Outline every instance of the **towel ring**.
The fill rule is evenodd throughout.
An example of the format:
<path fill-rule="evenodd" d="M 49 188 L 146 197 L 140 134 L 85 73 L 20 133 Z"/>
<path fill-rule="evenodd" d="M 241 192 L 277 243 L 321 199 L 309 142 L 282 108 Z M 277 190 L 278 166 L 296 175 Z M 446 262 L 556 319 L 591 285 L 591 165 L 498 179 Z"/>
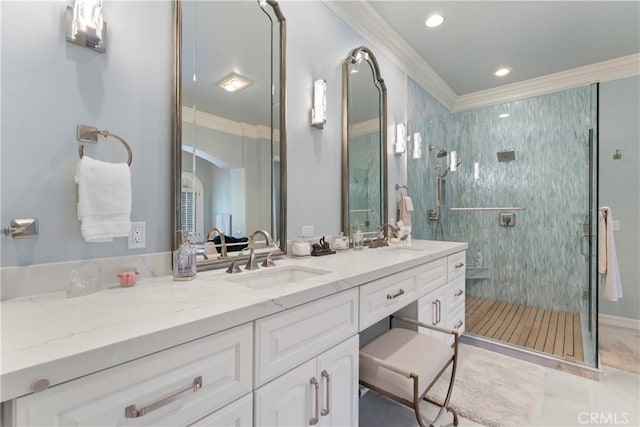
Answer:
<path fill-rule="evenodd" d="M 128 143 L 121 137 L 105 129 L 105 130 L 92 129 L 90 130 L 85 130 L 80 136 L 79 134 L 77 139 L 81 139 L 87 135 L 92 133 L 101 135 L 106 138 L 110 136 L 115 138 L 119 140 L 123 144 L 127 151 L 128 157 L 127 163 L 130 167 L 132 160 L 132 151 Z M 80 144 L 78 151 L 80 158 L 83 158 L 84 152 L 84 145 Z"/>

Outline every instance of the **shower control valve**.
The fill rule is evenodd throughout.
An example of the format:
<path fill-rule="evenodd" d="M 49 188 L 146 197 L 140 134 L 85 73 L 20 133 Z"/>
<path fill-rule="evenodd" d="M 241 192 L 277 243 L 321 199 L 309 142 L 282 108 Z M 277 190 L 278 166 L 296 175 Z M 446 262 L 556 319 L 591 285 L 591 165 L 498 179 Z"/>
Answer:
<path fill-rule="evenodd" d="M 499 225 L 503 227 L 514 227 L 515 225 L 515 213 L 511 212 L 504 212 L 499 214 Z"/>

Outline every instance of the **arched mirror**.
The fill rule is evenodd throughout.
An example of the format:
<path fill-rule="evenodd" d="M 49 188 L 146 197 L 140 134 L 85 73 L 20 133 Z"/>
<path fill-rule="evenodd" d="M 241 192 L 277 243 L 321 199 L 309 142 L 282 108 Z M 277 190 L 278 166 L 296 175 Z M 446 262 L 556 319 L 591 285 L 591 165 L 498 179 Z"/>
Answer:
<path fill-rule="evenodd" d="M 343 101 L 342 166 L 342 229 L 345 235 L 350 235 L 357 226 L 369 238 L 376 237 L 376 230 L 387 218 L 386 188 L 387 188 L 386 117 L 386 87 L 375 56 L 367 47 L 362 46 L 353 50 L 343 63 Z"/>
<path fill-rule="evenodd" d="M 282 253 L 286 245 L 286 121 L 285 113 L 286 91 L 286 23 L 277 2 L 271 0 L 241 1 L 214 1 L 176 0 L 174 122 L 174 222 L 173 247 L 179 246 L 179 230 L 186 230 L 197 249 L 199 270 L 227 265 L 232 257 L 246 257 L 247 238 L 256 230 L 265 230 L 272 236 L 275 246 L 267 247 L 256 240 L 256 253 L 273 251 L 278 247 Z M 224 257 L 221 242 L 223 237 L 227 253 Z"/>

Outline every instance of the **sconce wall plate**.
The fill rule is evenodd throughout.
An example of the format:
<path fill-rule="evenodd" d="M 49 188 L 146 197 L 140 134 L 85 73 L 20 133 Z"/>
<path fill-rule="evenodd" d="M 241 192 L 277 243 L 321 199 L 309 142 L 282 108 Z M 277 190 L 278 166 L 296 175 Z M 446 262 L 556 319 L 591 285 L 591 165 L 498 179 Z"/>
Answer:
<path fill-rule="evenodd" d="M 406 142 L 407 138 L 406 123 L 398 123 L 396 126 L 396 142 L 394 151 L 397 156 L 403 154 L 406 150 Z"/>
<path fill-rule="evenodd" d="M 107 24 L 104 20 L 99 38 L 95 32 L 93 34 L 82 31 L 78 31 L 73 35 L 73 30 L 74 8 L 71 4 L 66 7 L 66 40 L 72 43 L 92 50 L 101 53 L 105 53 L 106 49 L 106 40 Z"/>
<path fill-rule="evenodd" d="M 327 83 L 325 79 L 314 80 L 313 99 L 313 106 L 311 112 L 311 122 L 312 126 L 321 129 L 323 129 L 326 122 L 326 99 Z"/>

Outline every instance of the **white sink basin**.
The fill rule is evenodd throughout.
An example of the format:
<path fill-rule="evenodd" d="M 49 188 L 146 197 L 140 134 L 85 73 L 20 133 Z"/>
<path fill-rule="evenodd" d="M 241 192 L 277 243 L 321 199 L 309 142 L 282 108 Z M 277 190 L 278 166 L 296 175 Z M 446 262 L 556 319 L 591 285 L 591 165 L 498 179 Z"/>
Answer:
<path fill-rule="evenodd" d="M 266 289 L 289 283 L 301 282 L 310 278 L 315 277 L 329 273 L 330 271 L 300 266 L 284 266 L 282 267 L 275 267 L 268 269 L 264 269 L 257 271 L 247 272 L 243 271 L 243 273 L 233 277 L 226 278 L 226 280 L 235 283 L 254 289 Z"/>

